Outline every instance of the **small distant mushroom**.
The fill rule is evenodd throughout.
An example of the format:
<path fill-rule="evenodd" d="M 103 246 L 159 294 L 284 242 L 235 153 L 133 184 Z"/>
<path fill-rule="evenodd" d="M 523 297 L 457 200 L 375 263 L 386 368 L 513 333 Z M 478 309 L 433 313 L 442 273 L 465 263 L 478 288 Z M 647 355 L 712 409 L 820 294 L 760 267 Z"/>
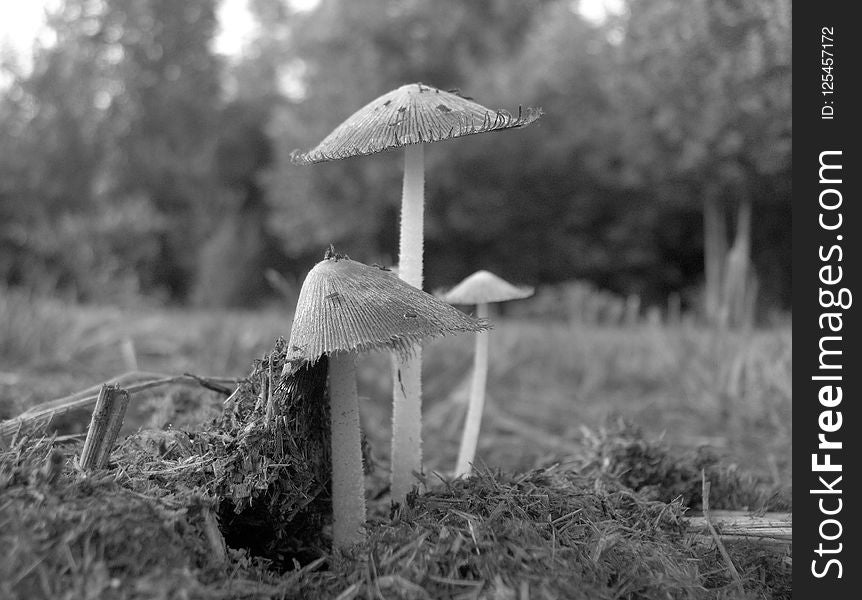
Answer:
<path fill-rule="evenodd" d="M 354 355 L 370 350 L 385 349 L 400 355 L 409 355 L 425 338 L 461 332 L 481 331 L 489 327 L 486 323 L 469 317 L 448 304 L 402 281 L 390 272 L 345 258 L 332 251 L 307 274 L 300 291 L 288 346 L 287 364 L 296 369 L 307 363 L 314 363 L 326 354 L 329 361 L 329 388 L 332 436 L 333 545 L 341 549 L 364 540 L 365 509 L 364 482 Z"/>
<path fill-rule="evenodd" d="M 476 338 L 473 375 L 466 419 L 455 470 L 455 476 L 469 475 L 475 456 L 484 404 L 488 366 L 488 358 L 489 336 L 488 332 L 477 332 Z M 487 319 L 489 315 L 489 304 L 525 298 L 534 294 L 534 287 L 517 287 L 486 270 L 480 270 L 468 277 L 440 298 L 451 304 L 476 304 L 478 318 Z"/>
<path fill-rule="evenodd" d="M 304 165 L 404 148 L 404 168 L 398 273 L 400 278 L 419 289 L 423 288 L 424 144 L 480 133 L 524 127 L 538 119 L 542 114 L 540 109 L 529 108 L 515 116 L 506 111 L 489 109 L 458 93 L 447 92 L 421 83 L 415 83 L 402 86 L 375 99 L 349 117 L 314 148 L 307 152 L 294 151 L 291 155 L 292 163 Z M 395 501 L 402 501 L 414 484 L 413 472 L 421 472 L 421 350 L 417 349 L 407 360 L 395 361 L 393 383 L 392 494 Z"/>

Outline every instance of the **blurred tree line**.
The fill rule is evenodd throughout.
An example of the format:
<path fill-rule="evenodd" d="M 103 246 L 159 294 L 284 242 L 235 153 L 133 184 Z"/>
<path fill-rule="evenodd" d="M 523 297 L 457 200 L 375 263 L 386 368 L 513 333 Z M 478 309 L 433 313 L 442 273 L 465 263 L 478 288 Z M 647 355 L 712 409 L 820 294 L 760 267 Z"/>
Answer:
<path fill-rule="evenodd" d="M 482 267 L 515 281 L 536 284 L 585 279 L 617 293 L 638 294 L 648 303 L 663 303 L 671 292 L 681 292 L 687 304 L 716 319 L 731 318 L 759 292 L 761 307 L 790 308 L 791 41 L 789 0 L 630 0 L 601 24 L 584 19 L 573 0 L 436 0 L 325 0 L 302 12 L 284 0 L 249 0 L 258 29 L 240 57 L 215 55 L 217 0 L 66 0 L 49 20 L 55 39 L 35 51 L 32 70 L 24 70 L 6 56 L 0 102 L 0 283 L 66 291 L 84 299 L 126 298 L 132 294 L 204 305 L 249 305 L 272 297 L 274 287 L 291 288 L 331 241 L 364 262 L 392 263 L 397 253 L 401 166 L 399 152 L 304 167 L 289 164 L 290 150 L 311 148 L 355 109 L 403 83 L 419 81 L 444 89 L 458 88 L 490 108 L 542 107 L 546 115 L 530 128 L 434 144 L 427 149 L 426 278 L 428 289 L 451 284 Z"/>

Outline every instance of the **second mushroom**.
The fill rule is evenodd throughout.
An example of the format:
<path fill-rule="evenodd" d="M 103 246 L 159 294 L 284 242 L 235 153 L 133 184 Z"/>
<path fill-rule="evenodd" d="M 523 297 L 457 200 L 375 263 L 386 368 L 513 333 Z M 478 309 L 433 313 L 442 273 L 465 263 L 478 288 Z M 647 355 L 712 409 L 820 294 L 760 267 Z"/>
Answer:
<path fill-rule="evenodd" d="M 388 350 L 402 356 L 408 355 L 426 338 L 461 332 L 481 331 L 489 327 L 486 323 L 469 317 L 448 304 L 400 280 L 391 272 L 350 260 L 332 252 L 308 272 L 300 291 L 288 346 L 287 362 L 295 369 L 307 363 L 314 363 L 325 355 L 329 360 L 329 388 L 331 420 L 333 521 L 333 545 L 340 549 L 364 540 L 365 506 L 358 401 L 355 373 L 355 357 L 357 353 L 373 350 Z"/>
<path fill-rule="evenodd" d="M 488 368 L 489 335 L 487 331 L 476 333 L 473 376 L 471 384 L 469 403 L 455 470 L 455 477 L 470 474 L 478 443 L 478 438 L 484 406 Z M 451 304 L 475 304 L 477 316 L 481 319 L 487 319 L 489 315 L 489 304 L 525 298 L 534 294 L 534 287 L 517 287 L 486 270 L 480 270 L 465 279 L 443 296 L 442 300 Z"/>

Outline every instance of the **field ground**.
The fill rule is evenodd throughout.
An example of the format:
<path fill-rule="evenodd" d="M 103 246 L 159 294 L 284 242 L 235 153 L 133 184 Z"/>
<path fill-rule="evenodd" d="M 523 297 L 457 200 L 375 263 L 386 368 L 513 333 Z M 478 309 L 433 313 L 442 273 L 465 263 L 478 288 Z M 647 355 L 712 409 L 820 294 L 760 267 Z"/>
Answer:
<path fill-rule="evenodd" d="M 725 458 L 785 486 L 790 484 L 792 342 L 790 327 L 717 335 L 708 329 L 691 326 L 665 327 L 644 324 L 631 327 L 612 327 L 573 323 L 497 319 L 492 337 L 488 390 L 489 417 L 484 420 L 478 458 L 490 466 L 522 470 L 559 456 L 582 440 L 585 427 L 593 431 L 619 416 L 639 426 L 649 435 L 664 435 L 667 443 L 684 449 L 707 445 Z M 233 377 L 247 376 L 253 360 L 268 352 L 278 336 L 288 337 L 292 313 L 272 309 L 260 312 L 123 309 L 115 307 L 70 306 L 62 303 L 9 295 L 0 300 L 0 418 L 13 416 L 31 405 L 67 395 L 131 370 Z M 471 336 L 456 336 L 432 341 L 425 348 L 424 377 L 426 469 L 444 471 L 452 467 L 470 372 L 473 346 Z M 378 353 L 360 357 L 359 372 L 364 426 L 378 458 L 386 460 L 391 397 L 388 355 Z M 142 425 L 163 426 L 172 421 L 172 398 L 192 392 L 155 390 L 150 396 L 134 399 L 127 431 Z M 204 394 L 203 400 L 218 411 L 217 394 Z"/>
<path fill-rule="evenodd" d="M 609 437 L 627 429 L 620 422 L 632 423 L 646 440 L 657 440 L 682 457 L 709 449 L 726 471 L 743 473 L 780 494 L 784 509 L 788 508 L 791 479 L 791 334 L 789 326 L 718 335 L 709 329 L 690 325 L 671 327 L 649 324 L 621 327 L 505 318 L 496 320 L 492 335 L 487 412 L 481 433 L 478 459 L 489 467 L 515 473 L 579 464 Z M 71 394 L 131 370 L 241 378 L 249 374 L 253 362 L 270 351 L 277 336 L 289 336 L 290 311 L 211 311 L 77 306 L 5 292 L 0 297 L 0 418 L 14 417 L 29 406 Z M 424 351 L 425 472 L 446 474 L 454 463 L 473 349 L 470 335 L 432 340 Z M 143 427 L 195 428 L 220 413 L 223 396 L 198 388 L 157 389 L 133 396 L 125 428 L 127 434 Z M 360 358 L 358 369 L 363 424 L 379 467 L 373 480 L 382 480 L 388 460 L 390 405 L 389 356 L 377 353 Z M 76 433 L 85 430 L 89 411 L 79 411 L 56 420 L 60 433 Z M 522 480 L 477 480 L 475 486 L 520 488 Z M 725 507 L 720 494 L 710 498 L 715 509 Z M 689 591 L 677 597 L 702 597 Z M 736 510 L 757 506 L 725 506 Z"/>

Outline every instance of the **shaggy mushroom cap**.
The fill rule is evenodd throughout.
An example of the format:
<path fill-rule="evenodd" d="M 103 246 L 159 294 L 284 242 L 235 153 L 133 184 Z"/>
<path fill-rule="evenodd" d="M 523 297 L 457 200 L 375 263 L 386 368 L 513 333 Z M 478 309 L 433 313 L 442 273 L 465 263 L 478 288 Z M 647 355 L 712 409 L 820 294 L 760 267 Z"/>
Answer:
<path fill-rule="evenodd" d="M 382 349 L 392 350 L 404 355 L 410 355 L 413 347 L 426 338 L 461 332 L 476 332 L 490 329 L 487 322 L 469 317 L 448 304 L 404 282 L 390 271 L 367 265 L 345 258 L 327 258 L 315 265 L 306 277 L 299 295 L 288 350 L 288 359 L 315 362 L 321 355 L 337 352 L 364 351 Z"/>
<path fill-rule="evenodd" d="M 314 148 L 307 152 L 294 151 L 291 155 L 291 162 L 303 165 L 377 153 L 410 145 L 440 141 L 473 134 L 527 126 L 542 115 L 541 109 L 527 108 L 526 114 L 519 108 L 517 117 L 504 110 L 492 110 L 454 92 L 447 92 L 417 82 L 402 86 L 375 99 L 349 117 Z"/>
<path fill-rule="evenodd" d="M 486 270 L 481 270 L 472 274 L 446 293 L 441 296 L 442 301 L 452 304 L 476 304 L 493 303 L 526 298 L 533 295 L 535 288 L 528 286 L 517 287 L 511 284 L 494 274 Z"/>

